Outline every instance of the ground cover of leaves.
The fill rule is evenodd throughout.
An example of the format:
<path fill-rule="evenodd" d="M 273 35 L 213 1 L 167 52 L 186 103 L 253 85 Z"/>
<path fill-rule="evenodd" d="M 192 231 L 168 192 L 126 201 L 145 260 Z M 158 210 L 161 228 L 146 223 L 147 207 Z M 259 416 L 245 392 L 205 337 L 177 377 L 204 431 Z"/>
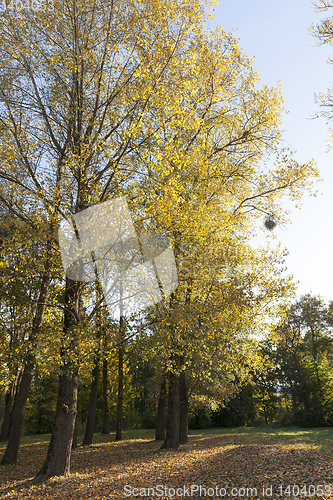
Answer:
<path fill-rule="evenodd" d="M 286 499 L 333 499 L 333 441 L 314 439 L 311 434 L 243 433 L 225 430 L 197 433 L 190 435 L 188 444 L 181 446 L 178 451 L 159 450 L 161 443 L 153 441 L 153 436 L 143 439 L 126 439 L 117 442 L 110 436 L 95 436 L 95 444 L 87 447 L 79 446 L 72 454 L 70 478 L 56 477 L 39 484 L 33 477 L 43 463 L 47 448 L 47 439 L 42 435 L 39 440 L 23 439 L 17 466 L 0 466 L 0 499 L 44 500 L 53 499 L 65 500 L 142 498 L 149 499 L 176 499 L 183 498 L 202 499 L 241 498 L 254 499 L 273 498 Z M 0 452 L 3 453 L 5 445 L 1 444 Z"/>

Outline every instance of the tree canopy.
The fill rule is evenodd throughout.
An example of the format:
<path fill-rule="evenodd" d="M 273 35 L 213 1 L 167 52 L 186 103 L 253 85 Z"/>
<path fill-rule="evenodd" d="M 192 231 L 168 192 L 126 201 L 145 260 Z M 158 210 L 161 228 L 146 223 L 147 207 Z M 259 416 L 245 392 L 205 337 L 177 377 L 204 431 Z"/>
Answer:
<path fill-rule="evenodd" d="M 20 308 L 20 293 L 30 294 L 31 309 L 26 328 L 29 332 L 26 351 L 14 356 L 11 328 L 2 327 L 1 336 L 7 358 L 7 391 L 19 370 L 22 378 L 17 386 L 7 449 L 2 463 L 16 463 L 25 407 L 36 366 L 45 365 L 45 351 L 40 351 L 47 331 L 52 328 L 55 340 L 48 352 L 51 370 L 59 375 L 59 389 L 51 441 L 41 475 L 68 475 L 77 413 L 77 394 L 80 377 L 91 371 L 92 383 L 88 422 L 94 421 L 99 377 L 99 365 L 103 363 L 104 402 L 107 396 L 107 377 L 114 359 L 106 354 L 109 345 L 118 350 L 118 408 L 121 421 L 124 378 L 132 362 L 126 359 L 125 342 L 147 336 L 161 359 L 159 378 L 167 379 L 169 390 L 169 420 L 165 447 L 178 447 L 180 439 L 186 440 L 188 388 L 201 395 L 225 394 L 233 381 L 246 379 L 258 363 L 251 337 L 266 314 L 275 312 L 279 302 L 292 296 L 295 287 L 290 277 L 283 276 L 283 250 L 252 250 L 249 240 L 261 219 L 282 223 L 287 217 L 281 203 L 283 195 L 297 202 L 319 176 L 314 162 L 299 164 L 290 152 L 280 147 L 283 106 L 280 88 L 262 86 L 249 58 L 241 52 L 234 37 L 220 27 L 213 31 L 204 30 L 208 7 L 204 2 L 132 0 L 97 3 L 90 0 L 55 1 L 52 10 L 4 11 L 0 18 L 1 41 L 0 122 L 0 208 L 3 219 L 1 229 L 10 245 L 0 244 L 3 276 L 15 265 L 19 273 L 3 285 L 2 316 L 5 322 L 14 308 Z M 92 206 L 123 196 L 127 199 L 138 235 L 168 235 L 174 250 L 179 282 L 178 288 L 168 297 L 135 318 L 121 318 L 118 330 L 108 316 L 97 276 L 92 283 L 76 280 L 83 261 L 74 262 L 66 277 L 61 265 L 57 233 L 59 225 Z M 36 265 L 34 280 L 29 276 Z"/>

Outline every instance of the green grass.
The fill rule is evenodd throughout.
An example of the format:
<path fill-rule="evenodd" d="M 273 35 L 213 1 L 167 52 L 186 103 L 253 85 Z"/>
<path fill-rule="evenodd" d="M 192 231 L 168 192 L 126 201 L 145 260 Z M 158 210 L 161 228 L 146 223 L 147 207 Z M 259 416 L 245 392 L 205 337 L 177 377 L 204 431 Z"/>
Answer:
<path fill-rule="evenodd" d="M 197 436 L 200 435 L 245 435 L 260 436 L 269 435 L 281 438 L 296 438 L 312 440 L 325 445 L 333 444 L 333 428 L 329 427 L 321 428 L 302 428 L 294 426 L 275 428 L 269 425 L 262 427 L 249 427 L 227 428 L 214 428 L 195 430 L 190 430 L 188 434 Z"/>
<path fill-rule="evenodd" d="M 270 425 L 262 427 L 248 427 L 226 428 L 216 428 L 189 430 L 189 435 L 197 436 L 222 435 L 239 435 L 262 436 L 267 434 L 280 437 L 293 437 L 306 438 L 314 441 L 325 442 L 333 442 L 333 428 L 310 428 L 290 427 L 272 428 Z M 134 439 L 155 440 L 155 429 L 129 429 L 123 431 L 123 440 L 129 440 Z M 49 442 L 50 438 L 50 434 L 40 435 L 26 435 L 21 438 L 21 445 L 24 446 L 38 444 Z M 94 442 L 109 442 L 115 439 L 115 432 L 108 435 L 94 434 Z M 78 434 L 78 445 L 82 444 L 83 434 Z M 6 447 L 6 443 L 0 443 L 0 450 Z"/>
<path fill-rule="evenodd" d="M 211 428 L 205 429 L 189 430 L 189 435 L 212 435 L 210 434 L 219 435 L 243 434 L 250 435 L 263 435 L 267 434 L 279 436 L 288 436 L 307 437 L 316 440 L 326 440 L 333 441 L 333 428 L 304 428 L 293 426 L 288 427 L 272 428 L 270 425 L 262 427 L 247 427 L 225 428 Z M 123 439 L 155 439 L 155 429 L 129 429 L 123 431 Z M 27 440 L 31 442 L 50 440 L 50 435 L 37 435 L 35 436 L 26 436 Z M 95 434 L 107 440 L 114 439 L 115 433 L 110 433 L 109 435 Z M 78 436 L 78 444 L 83 438 L 83 434 Z"/>

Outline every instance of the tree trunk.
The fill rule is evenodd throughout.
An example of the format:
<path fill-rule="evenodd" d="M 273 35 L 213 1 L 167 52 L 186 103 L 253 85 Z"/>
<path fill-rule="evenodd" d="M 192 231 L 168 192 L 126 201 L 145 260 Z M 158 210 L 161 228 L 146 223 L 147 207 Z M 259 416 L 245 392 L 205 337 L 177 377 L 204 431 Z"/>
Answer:
<path fill-rule="evenodd" d="M 23 423 L 25 407 L 31 384 L 35 362 L 35 355 L 29 356 L 30 360 L 26 362 L 23 373 L 19 389 L 16 395 L 14 405 L 10 417 L 10 426 L 7 447 L 1 463 L 2 465 L 9 464 L 16 464 L 17 460 Z"/>
<path fill-rule="evenodd" d="M 6 441 L 8 437 L 9 423 L 10 413 L 13 401 L 14 384 L 14 380 L 10 387 L 11 388 L 7 390 L 5 394 L 5 402 L 4 413 L 1 427 L 0 438 L 0 442 L 2 442 Z"/>
<path fill-rule="evenodd" d="M 180 388 L 179 386 L 180 394 L 180 444 L 186 444 L 188 441 L 188 400 L 186 380 L 185 372 L 183 369 L 180 373 L 179 380 Z"/>
<path fill-rule="evenodd" d="M 12 382 L 9 389 L 5 392 L 5 402 L 4 413 L 1 427 L 0 438 L 0 442 L 7 441 L 9 433 L 10 414 L 11 412 L 14 399 L 16 390 L 16 385 L 18 380 L 17 376 Z"/>
<path fill-rule="evenodd" d="M 123 352 L 124 350 L 122 342 L 123 342 L 123 326 L 124 321 L 123 316 L 120 316 L 119 333 L 120 343 L 118 353 L 118 387 L 117 410 L 116 433 L 116 440 L 122 440 L 122 430 L 123 408 L 123 381 L 124 377 L 123 372 Z"/>
<path fill-rule="evenodd" d="M 23 423 L 25 407 L 29 392 L 35 364 L 35 349 L 36 343 L 42 324 L 46 301 L 48 293 L 50 280 L 49 272 L 50 264 L 50 255 L 48 251 L 45 267 L 45 272 L 43 276 L 38 300 L 34 317 L 31 331 L 29 335 L 29 341 L 30 349 L 27 355 L 23 372 L 22 377 L 17 390 L 14 403 L 10 417 L 10 426 L 7 447 L 3 458 L 0 464 L 16 464 L 18 453 Z"/>
<path fill-rule="evenodd" d="M 14 389 L 13 402 L 11 410 L 9 417 L 9 422 L 7 434 L 7 439 L 9 439 L 10 431 L 13 419 L 13 409 L 15 405 L 16 398 L 19 391 L 19 390 L 23 375 L 23 371 L 21 370 L 17 373 L 16 384 L 14 385 Z"/>
<path fill-rule="evenodd" d="M 77 394 L 78 366 L 76 361 L 77 339 L 77 326 L 79 322 L 80 282 L 72 280 L 66 277 L 65 301 L 64 316 L 64 326 L 63 330 L 64 336 L 63 342 L 67 344 L 61 348 L 61 358 L 63 362 L 60 369 L 58 397 L 57 403 L 55 423 L 50 441 L 46 459 L 38 475 L 46 475 L 46 477 L 59 476 L 68 476 L 70 472 L 70 461 L 75 423 L 77 411 Z"/>
<path fill-rule="evenodd" d="M 168 417 L 167 432 L 166 437 L 163 444 L 162 444 L 161 448 L 172 449 L 178 449 L 180 442 L 180 402 L 179 379 L 179 374 L 171 371 L 169 379 L 168 410 Z"/>
<path fill-rule="evenodd" d="M 94 367 L 92 373 L 92 379 L 90 395 L 88 413 L 84 438 L 83 441 L 83 445 L 88 445 L 92 444 L 94 431 L 95 431 L 96 415 L 96 410 L 98 394 L 99 379 L 100 371 L 99 365 L 100 363 L 100 358 L 99 353 L 95 358 Z"/>
<path fill-rule="evenodd" d="M 39 474 L 46 474 L 47 477 L 58 476 L 68 476 L 70 472 L 70 461 L 77 407 L 77 387 L 78 369 L 71 367 L 72 363 L 66 363 L 59 378 L 59 387 L 56 414 L 56 419 L 48 450 L 46 460 Z"/>
<path fill-rule="evenodd" d="M 160 393 L 159 397 L 157 414 L 156 423 L 156 429 L 155 440 L 164 440 L 165 438 L 164 421 L 166 401 L 167 396 L 166 387 L 166 379 L 164 375 L 161 385 Z"/>
<path fill-rule="evenodd" d="M 102 386 L 103 408 L 103 415 L 102 434 L 109 434 L 109 417 L 108 394 L 108 362 L 107 358 L 104 357 L 103 362 L 102 375 Z M 104 350 L 104 355 L 105 357 L 106 352 Z"/>
<path fill-rule="evenodd" d="M 77 447 L 77 438 L 78 430 L 77 413 L 76 415 L 74 429 L 72 445 L 72 450 L 75 450 Z"/>

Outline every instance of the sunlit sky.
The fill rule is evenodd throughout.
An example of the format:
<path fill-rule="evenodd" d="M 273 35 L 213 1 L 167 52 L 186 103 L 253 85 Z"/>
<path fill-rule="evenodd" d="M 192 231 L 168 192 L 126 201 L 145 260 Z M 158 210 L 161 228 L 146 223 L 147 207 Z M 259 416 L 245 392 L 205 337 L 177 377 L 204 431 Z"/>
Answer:
<path fill-rule="evenodd" d="M 290 219 L 292 224 L 274 229 L 277 239 L 290 253 L 285 263 L 289 271 L 299 283 L 298 289 L 299 295 L 306 293 L 321 294 L 325 301 L 333 300 L 333 254 L 332 250 L 333 220 L 333 151 L 328 151 L 328 127 L 324 118 L 311 119 L 320 109 L 314 101 L 314 93 L 325 92 L 329 87 L 333 87 L 333 66 L 327 63 L 328 55 L 333 56 L 333 46 L 325 45 L 318 46 L 318 42 L 309 31 L 311 24 L 315 24 L 330 13 L 316 15 L 312 0 L 281 0 L 277 1 L 257 0 L 219 0 L 214 19 L 210 23 L 210 27 L 220 24 L 227 31 L 232 31 L 239 40 L 239 45 L 250 58 L 254 58 L 254 68 L 261 76 L 262 84 L 273 86 L 281 79 L 285 106 L 289 113 L 282 122 L 284 145 L 296 151 L 295 159 L 300 162 L 305 162 L 314 157 L 318 165 L 323 182 L 316 184 L 319 194 L 316 198 L 304 195 L 301 209 L 293 209 Z M 291 203 L 286 201 L 285 206 L 292 209 Z"/>

